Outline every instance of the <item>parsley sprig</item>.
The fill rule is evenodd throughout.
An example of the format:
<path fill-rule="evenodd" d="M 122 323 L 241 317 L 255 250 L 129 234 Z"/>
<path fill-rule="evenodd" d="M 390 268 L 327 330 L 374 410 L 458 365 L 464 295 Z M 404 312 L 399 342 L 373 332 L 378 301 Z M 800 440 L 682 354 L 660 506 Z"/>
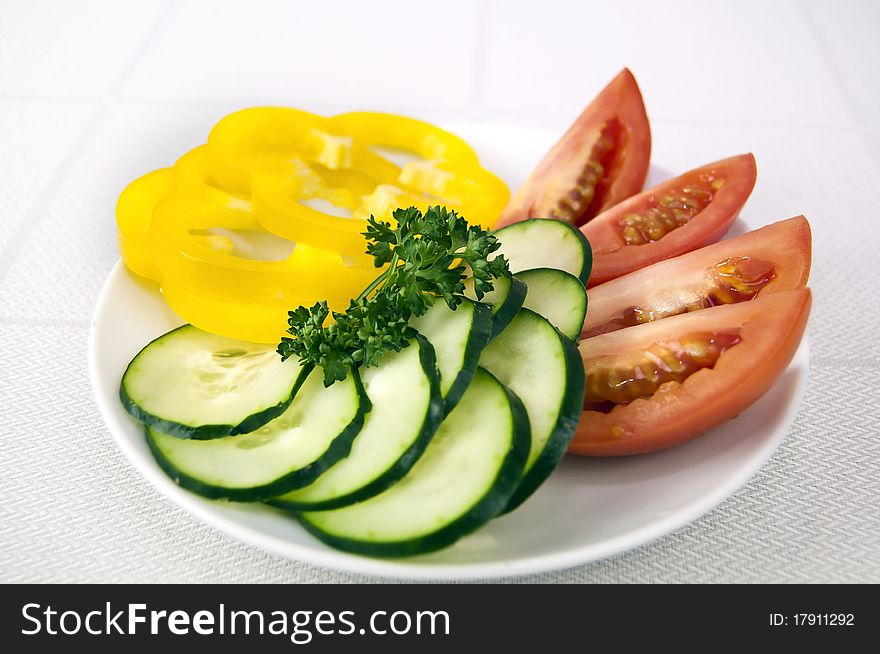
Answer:
<path fill-rule="evenodd" d="M 344 313 L 331 312 L 325 300 L 308 308 L 301 306 L 289 313 L 289 337 L 283 337 L 277 349 L 283 360 L 297 355 L 301 363 L 320 365 L 323 370 L 325 386 L 344 380 L 352 367 L 376 365 L 384 352 L 405 348 L 416 333 L 408 324 L 412 317 L 423 314 L 440 298 L 454 311 L 464 299 L 465 280 L 473 278 L 473 290 L 478 300 L 493 289 L 493 279 L 511 275 L 504 255 L 489 256 L 501 246 L 495 236 L 470 224 L 454 211 L 438 206 L 428 208 L 424 214 L 416 208 L 398 209 L 392 214 L 397 226 L 370 217 L 364 235 L 367 241 L 366 253 L 373 257 L 376 268 L 388 266 L 358 297 L 352 300 Z"/>

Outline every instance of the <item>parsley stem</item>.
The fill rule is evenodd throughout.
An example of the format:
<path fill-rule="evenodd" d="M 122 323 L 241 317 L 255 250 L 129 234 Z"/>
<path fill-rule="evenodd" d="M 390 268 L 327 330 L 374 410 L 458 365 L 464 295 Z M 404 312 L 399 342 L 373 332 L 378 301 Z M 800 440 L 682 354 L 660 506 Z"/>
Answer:
<path fill-rule="evenodd" d="M 383 283 L 392 273 L 396 269 L 399 258 L 396 252 L 392 254 L 392 258 L 387 269 L 368 285 L 359 295 L 357 299 L 360 300 L 366 298 L 369 294 Z"/>

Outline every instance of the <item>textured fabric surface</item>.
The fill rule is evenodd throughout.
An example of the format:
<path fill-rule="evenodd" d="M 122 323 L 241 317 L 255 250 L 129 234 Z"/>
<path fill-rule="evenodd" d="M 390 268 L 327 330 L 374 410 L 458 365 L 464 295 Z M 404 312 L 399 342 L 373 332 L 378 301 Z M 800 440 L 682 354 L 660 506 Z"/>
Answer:
<path fill-rule="evenodd" d="M 868 61 L 877 61 L 877 43 L 867 35 L 880 14 L 872 2 L 851 2 L 839 13 L 818 2 L 798 3 L 743 3 L 731 24 L 722 4 L 677 2 L 677 11 L 642 14 L 623 49 L 612 30 L 598 34 L 596 45 L 552 38 L 550 27 L 570 15 L 570 24 L 584 25 L 599 10 L 606 25 L 620 23 L 638 8 L 542 2 L 539 14 L 487 0 L 473 3 L 378 3 L 395 17 L 386 32 L 433 25 L 456 32 L 454 58 L 416 55 L 402 62 L 398 45 L 370 40 L 371 55 L 350 70 L 340 62 L 357 54 L 352 44 L 326 65 L 327 85 L 297 47 L 316 47 L 319 41 L 263 44 L 258 37 L 295 23 L 298 14 L 285 3 L 254 2 L 243 26 L 233 3 L 179 2 L 130 3 L 90 0 L 81 12 L 60 11 L 63 3 L 37 0 L 25 11 L 0 2 L 0 85 L 0 429 L 0 581 L 211 582 L 362 582 L 371 580 L 279 558 L 220 534 L 170 503 L 137 473 L 115 446 L 93 402 L 86 360 L 90 317 L 100 287 L 117 258 L 113 221 L 114 202 L 124 184 L 151 168 L 166 164 L 204 137 L 212 122 L 235 107 L 273 102 L 330 110 L 358 106 L 465 119 L 561 127 L 623 62 L 631 66 L 642 81 L 655 135 L 654 159 L 672 172 L 735 152 L 754 150 L 761 175 L 747 214 L 765 223 L 802 212 L 810 217 L 815 236 L 810 380 L 799 414 L 777 453 L 740 491 L 688 527 L 607 561 L 540 576 L 512 579 L 517 582 L 880 582 L 880 417 L 880 343 L 875 335 L 879 314 L 872 268 L 880 243 L 875 212 L 880 203 L 880 100 Z M 657 36 L 683 16 L 696 44 L 712 54 L 714 66 L 701 62 L 685 87 L 678 72 L 664 90 L 664 71 L 680 70 L 677 50 L 657 52 Z M 207 19 L 224 35 L 242 27 L 236 49 L 212 60 L 187 41 L 196 33 L 211 33 Z M 733 45 L 753 25 L 760 26 L 744 63 Z M 451 93 L 438 105 L 430 100 L 434 88 L 419 76 L 433 74 Z M 373 86 L 366 75 L 393 64 L 396 76 Z M 517 45 L 525 33 L 540 56 L 527 62 Z M 334 29 L 315 3 L 314 30 Z M 584 67 L 593 60 L 614 43 L 613 61 Z M 706 28 L 727 29 L 713 45 Z M 547 29 L 531 30 L 534 20 L 547 21 Z M 344 86 L 348 69 L 359 81 Z M 687 91 L 699 94 L 698 102 L 687 103 Z"/>

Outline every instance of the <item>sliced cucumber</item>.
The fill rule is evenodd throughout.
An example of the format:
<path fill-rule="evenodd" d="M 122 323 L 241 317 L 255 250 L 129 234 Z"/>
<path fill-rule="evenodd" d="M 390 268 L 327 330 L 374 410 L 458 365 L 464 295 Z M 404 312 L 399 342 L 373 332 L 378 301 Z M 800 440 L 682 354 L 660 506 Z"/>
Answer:
<path fill-rule="evenodd" d="M 185 325 L 151 341 L 130 363 L 123 376 L 120 388 L 120 398 L 125 409 L 135 418 L 167 435 L 179 438 L 209 439 L 255 431 L 285 411 L 308 373 L 294 360 L 282 362 L 273 346 L 249 343 L 207 333 L 191 325 Z"/>
<path fill-rule="evenodd" d="M 353 440 L 362 428 L 370 404 L 356 370 L 345 379 L 325 389 L 321 369 L 314 369 L 303 383 L 288 409 L 278 417 L 251 433 L 208 440 L 186 440 L 166 435 L 150 427 L 146 428 L 148 443 L 160 466 L 181 486 L 209 498 L 224 498 L 236 500 L 262 500 L 311 483 L 330 467 L 349 453 Z"/>
<path fill-rule="evenodd" d="M 361 368 L 361 377 L 372 407 L 361 431 L 355 439 L 350 454 L 332 467 L 310 485 L 272 499 L 271 504 L 301 509 L 334 508 L 361 501 L 380 493 L 405 475 L 422 454 L 436 431 L 443 417 L 443 404 L 433 348 L 425 338 L 418 336 L 411 346 L 384 356 L 379 366 Z"/>
<path fill-rule="evenodd" d="M 480 353 L 488 342 L 492 331 L 491 309 L 487 306 L 466 299 L 453 311 L 440 299 L 423 315 L 412 319 L 410 323 L 420 334 L 429 340 L 434 349 L 440 376 L 440 390 L 445 402 L 445 413 L 449 413 L 454 407 L 469 384 L 477 367 Z"/>
<path fill-rule="evenodd" d="M 575 276 L 561 270 L 549 268 L 538 268 L 515 273 L 517 277 L 527 284 L 528 290 L 523 306 L 548 319 L 554 326 L 571 339 L 577 341 L 581 333 L 587 309 L 587 294 L 584 284 Z"/>
<path fill-rule="evenodd" d="M 377 556 L 402 556 L 432 551 L 448 545 L 481 526 L 505 508 L 518 485 L 529 448 L 528 419 L 520 401 L 489 373 L 479 369 L 455 410 L 451 412 L 421 458 L 404 478 L 383 493 L 363 502 L 336 510 L 303 513 L 298 516 L 305 528 L 330 545 L 348 551 Z"/>
<path fill-rule="evenodd" d="M 527 292 L 526 284 L 512 276 L 493 279 L 493 290 L 484 294 L 480 302 L 490 305 L 492 313 L 492 328 L 491 339 L 498 335 L 513 319 L 521 308 Z M 465 295 L 475 301 L 476 295 L 473 290 L 473 281 L 470 277 L 465 283 Z"/>
<path fill-rule="evenodd" d="M 562 221 L 543 219 L 531 219 L 509 225 L 494 232 L 503 245 L 497 252 L 505 255 L 510 263 L 510 270 L 515 273 L 524 270 L 536 268 L 551 268 L 560 269 L 576 276 L 586 286 L 592 267 L 592 249 L 586 237 L 576 228 Z"/>
<path fill-rule="evenodd" d="M 508 507 L 510 511 L 524 501 L 550 474 L 560 462 L 573 435 L 580 417 L 585 387 L 584 369 L 576 345 L 544 318 L 525 307 L 504 331 L 485 348 L 479 364 L 493 374 L 522 400 L 528 413 L 531 427 L 531 446 L 523 478 Z"/>

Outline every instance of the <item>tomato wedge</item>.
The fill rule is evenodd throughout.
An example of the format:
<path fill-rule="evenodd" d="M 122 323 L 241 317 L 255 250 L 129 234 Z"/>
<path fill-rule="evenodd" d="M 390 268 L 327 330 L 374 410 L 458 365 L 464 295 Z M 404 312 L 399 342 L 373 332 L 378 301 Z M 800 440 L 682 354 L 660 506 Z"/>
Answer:
<path fill-rule="evenodd" d="M 725 234 L 750 195 L 756 180 L 756 166 L 753 154 L 744 154 L 702 166 L 629 198 L 600 215 L 580 229 L 592 244 L 594 257 L 592 274 L 589 285 L 594 286 L 654 263 L 688 252 L 718 240 Z"/>
<path fill-rule="evenodd" d="M 581 419 L 568 452 L 591 456 L 616 456 L 651 452 L 685 442 L 735 416 L 763 395 L 787 367 L 797 348 L 806 325 L 811 301 L 810 289 L 797 289 L 764 296 L 751 302 L 722 306 L 616 331 L 582 341 L 579 346 L 587 374 L 587 387 Z"/>
<path fill-rule="evenodd" d="M 541 161 L 503 211 L 497 227 L 532 218 L 552 218 L 578 225 L 584 224 L 598 214 L 641 190 L 644 184 L 648 169 L 651 145 L 650 127 L 639 88 L 631 72 L 624 68 L 584 110 L 574 123 Z"/>
<path fill-rule="evenodd" d="M 811 264 L 811 229 L 805 216 L 797 216 L 665 261 L 659 262 L 592 288 L 588 293 L 589 310 L 582 334 L 586 338 L 680 314 L 726 304 L 734 304 L 779 291 L 803 288 L 808 281 Z"/>

